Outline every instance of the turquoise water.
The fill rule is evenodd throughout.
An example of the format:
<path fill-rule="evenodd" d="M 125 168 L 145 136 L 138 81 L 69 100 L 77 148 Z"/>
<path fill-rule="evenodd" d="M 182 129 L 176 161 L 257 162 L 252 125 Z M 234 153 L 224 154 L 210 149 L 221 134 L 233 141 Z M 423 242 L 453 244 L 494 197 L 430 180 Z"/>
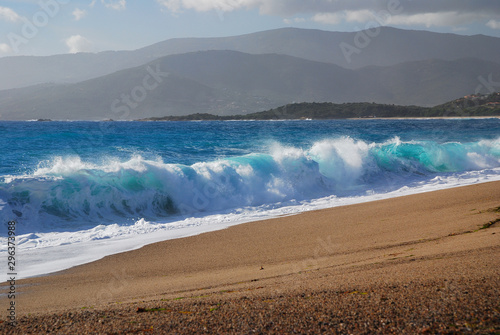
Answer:
<path fill-rule="evenodd" d="M 173 229 L 192 229 L 190 234 L 211 229 L 210 225 L 244 221 L 255 214 L 271 211 L 275 214 L 301 211 L 302 205 L 314 209 L 315 202 L 322 201 L 322 206 L 333 206 L 349 198 L 350 202 L 400 194 L 402 189 L 408 194 L 434 189 L 500 179 L 500 119 L 469 119 L 465 120 L 346 120 L 322 121 L 158 122 L 0 122 L 1 153 L 0 174 L 0 219 L 3 225 L 10 220 L 16 220 L 21 247 L 32 250 L 48 247 L 61 247 L 105 239 L 110 241 Z M 7 229 L 1 232 L 3 242 Z M 105 252 L 117 252 L 116 248 Z"/>

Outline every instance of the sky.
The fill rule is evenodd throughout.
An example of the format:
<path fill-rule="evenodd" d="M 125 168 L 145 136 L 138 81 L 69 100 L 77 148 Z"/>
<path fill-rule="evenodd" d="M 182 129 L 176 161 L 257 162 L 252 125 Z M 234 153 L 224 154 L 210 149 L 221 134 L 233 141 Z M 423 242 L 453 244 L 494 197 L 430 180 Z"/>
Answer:
<path fill-rule="evenodd" d="M 0 0 L 0 57 L 24 55 L 41 56 L 82 52 L 98 52 L 110 50 L 133 50 L 172 38 L 195 37 L 213 37 L 230 36 L 286 27 L 291 27 L 332 31 L 357 31 L 378 26 L 389 26 L 404 29 L 421 30 L 468 35 L 480 34 L 500 37 L 500 0 L 281 0 Z"/>

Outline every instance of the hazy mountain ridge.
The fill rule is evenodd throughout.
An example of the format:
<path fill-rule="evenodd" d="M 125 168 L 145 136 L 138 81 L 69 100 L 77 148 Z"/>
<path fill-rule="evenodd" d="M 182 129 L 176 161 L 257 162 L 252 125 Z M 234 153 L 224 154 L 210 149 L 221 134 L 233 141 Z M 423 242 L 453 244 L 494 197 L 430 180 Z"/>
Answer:
<path fill-rule="evenodd" d="M 113 102 L 121 99 L 122 94 L 129 94 L 133 88 L 135 83 L 141 83 L 144 77 L 143 68 L 135 68 L 130 70 L 123 70 L 110 75 L 76 84 L 54 85 L 40 85 L 33 87 L 3 91 L 0 91 L 0 119 L 13 119 L 17 120 L 45 118 L 63 120 L 98 120 L 107 118 L 124 119 L 130 119 L 136 110 L 130 107 L 128 111 L 124 111 L 125 103 L 115 104 L 117 108 L 113 109 Z M 197 102 L 197 97 L 208 97 L 207 101 L 212 101 L 211 97 L 215 95 L 213 89 L 200 84 L 171 74 L 165 78 L 155 91 L 147 97 L 147 103 L 142 105 L 144 109 L 156 110 L 156 109 L 175 114 L 180 109 L 193 112 L 198 109 L 192 110 L 188 107 Z"/>
<path fill-rule="evenodd" d="M 500 64 L 473 59 L 464 59 L 453 61 L 431 60 L 396 65 L 388 67 L 368 67 L 356 70 L 349 70 L 333 64 L 321 63 L 283 55 L 254 55 L 231 51 L 207 51 L 163 57 L 145 65 L 75 84 L 55 85 L 39 85 L 27 88 L 0 91 L 0 119 L 69 119 L 73 120 L 132 119 L 201 113 L 223 115 L 244 114 L 262 111 L 295 102 L 372 102 L 388 104 L 434 106 L 475 91 L 479 83 L 478 74 L 500 78 Z M 488 93 L 485 86 L 481 93 Z"/>
<path fill-rule="evenodd" d="M 121 70 L 146 64 L 158 58 L 170 55 L 199 51 L 216 50 L 231 50 L 254 54 L 267 54 L 271 53 L 282 54 L 315 61 L 335 64 L 345 68 L 358 69 L 370 65 L 389 66 L 407 62 L 431 59 L 452 60 L 463 58 L 473 58 L 493 62 L 499 62 L 500 39 L 483 35 L 470 36 L 403 30 L 381 26 L 379 33 L 373 37 L 373 32 L 369 35 L 362 32 L 336 32 L 291 28 L 285 28 L 232 37 L 210 38 L 186 38 L 172 39 L 133 51 L 108 51 L 95 54 L 85 53 L 39 57 L 17 56 L 0 58 L 0 89 L 16 88 L 51 82 L 56 83 L 74 83 L 103 76 Z M 346 58 L 340 45 L 348 45 L 355 48 L 359 51 Z M 368 39 L 359 38 L 364 34 Z"/>

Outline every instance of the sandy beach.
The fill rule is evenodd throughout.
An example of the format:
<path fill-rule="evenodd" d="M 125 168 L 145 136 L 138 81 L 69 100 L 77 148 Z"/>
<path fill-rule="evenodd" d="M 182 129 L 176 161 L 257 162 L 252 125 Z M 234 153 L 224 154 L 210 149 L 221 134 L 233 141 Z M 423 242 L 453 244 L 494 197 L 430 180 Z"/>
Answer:
<path fill-rule="evenodd" d="M 114 255 L 58 273 L 16 282 L 16 326 L 12 327 L 7 318 L 8 298 L 1 296 L 2 316 L 1 333 L 121 334 L 182 333 L 318 333 L 435 333 L 500 333 L 500 181 L 311 212 L 259 222 L 246 223 L 223 230 L 149 245 L 137 250 Z"/>

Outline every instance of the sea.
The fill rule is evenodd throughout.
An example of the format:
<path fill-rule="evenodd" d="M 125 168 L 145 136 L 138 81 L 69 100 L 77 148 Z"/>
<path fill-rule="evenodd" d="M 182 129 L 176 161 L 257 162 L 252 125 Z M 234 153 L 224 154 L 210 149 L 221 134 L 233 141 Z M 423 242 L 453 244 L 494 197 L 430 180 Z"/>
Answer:
<path fill-rule="evenodd" d="M 135 249 L 154 242 L 184 237 L 221 229 L 241 223 L 325 208 L 390 198 L 448 188 L 500 180 L 500 119 L 392 119 L 268 121 L 138 122 L 68 122 L 0 121 L 0 260 L 7 265 L 9 227 L 15 227 L 15 256 L 17 279 L 43 275 L 99 259 L 107 255 Z"/>

